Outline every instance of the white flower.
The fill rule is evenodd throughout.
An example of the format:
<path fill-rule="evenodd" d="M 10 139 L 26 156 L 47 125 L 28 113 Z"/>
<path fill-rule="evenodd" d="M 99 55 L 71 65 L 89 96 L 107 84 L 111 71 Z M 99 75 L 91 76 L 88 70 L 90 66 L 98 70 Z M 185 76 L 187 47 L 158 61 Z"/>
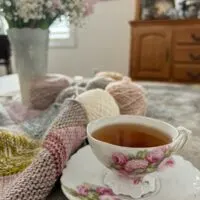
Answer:
<path fill-rule="evenodd" d="M 70 22 L 71 23 L 78 24 L 80 19 L 84 16 L 86 12 L 85 13 L 86 3 L 88 7 L 94 4 L 90 3 L 92 4 L 89 3 L 97 0 L 0 0 L 0 8 L 2 8 L 5 13 L 7 19 L 11 21 L 17 22 L 19 20 L 24 22 L 26 27 L 26 23 L 30 21 L 30 20 L 34 20 L 35 21 L 34 26 L 36 27 L 40 25 L 40 23 L 39 23 L 41 19 L 47 19 L 50 25 L 57 15 L 59 17 L 66 13 Z"/>
<path fill-rule="evenodd" d="M 5 3 L 6 6 L 10 7 L 12 5 L 10 1 L 11 0 L 6 0 Z"/>
<path fill-rule="evenodd" d="M 49 8 L 51 8 L 53 4 L 52 1 L 47 1 L 46 3 L 46 7 Z"/>

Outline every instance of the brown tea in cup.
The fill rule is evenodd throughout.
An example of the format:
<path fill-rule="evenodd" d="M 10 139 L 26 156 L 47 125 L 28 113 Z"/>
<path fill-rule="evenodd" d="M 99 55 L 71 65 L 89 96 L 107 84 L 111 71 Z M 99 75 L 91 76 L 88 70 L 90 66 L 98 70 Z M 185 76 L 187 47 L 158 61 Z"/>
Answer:
<path fill-rule="evenodd" d="M 132 124 L 118 124 L 116 125 L 112 125 L 106 126 L 95 131 L 92 135 L 95 139 L 111 144 L 119 146 L 128 147 L 134 147 L 138 148 L 153 147 L 160 146 L 168 144 L 172 142 L 172 138 L 163 132 L 157 129 L 150 127 L 142 125 Z"/>

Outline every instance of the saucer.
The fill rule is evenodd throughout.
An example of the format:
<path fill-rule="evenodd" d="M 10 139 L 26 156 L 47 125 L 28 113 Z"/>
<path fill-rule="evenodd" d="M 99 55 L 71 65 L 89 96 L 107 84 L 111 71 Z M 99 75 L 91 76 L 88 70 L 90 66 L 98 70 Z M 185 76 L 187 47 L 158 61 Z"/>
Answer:
<path fill-rule="evenodd" d="M 111 189 L 104 183 L 110 171 L 99 162 L 92 152 L 90 146 L 86 146 L 78 151 L 67 163 L 67 168 L 64 169 L 63 174 L 61 178 L 62 190 L 63 192 L 69 200 L 78 200 L 82 199 L 87 200 L 131 200 L 135 199 L 129 196 L 119 195 L 113 191 L 113 188 Z M 175 162 L 175 166 L 171 168 L 166 169 L 160 172 L 155 172 L 150 175 L 152 176 L 159 177 L 159 190 L 153 191 L 151 195 L 148 195 L 139 199 L 150 200 L 195 200 L 200 199 L 200 172 L 189 162 L 185 160 L 179 156 L 172 156 Z"/>

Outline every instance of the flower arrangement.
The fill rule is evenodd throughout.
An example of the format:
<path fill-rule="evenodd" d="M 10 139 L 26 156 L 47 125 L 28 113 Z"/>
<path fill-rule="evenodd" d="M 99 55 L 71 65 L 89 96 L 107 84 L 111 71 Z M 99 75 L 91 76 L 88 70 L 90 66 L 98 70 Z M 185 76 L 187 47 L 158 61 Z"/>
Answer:
<path fill-rule="evenodd" d="M 70 24 L 78 24 L 83 17 L 91 14 L 93 10 L 93 6 L 96 2 L 96 0 L 0 0 L 0 8 L 8 23 L 10 28 L 35 28 L 48 29 L 51 24 L 58 18 L 64 15 L 66 15 L 69 20 Z"/>

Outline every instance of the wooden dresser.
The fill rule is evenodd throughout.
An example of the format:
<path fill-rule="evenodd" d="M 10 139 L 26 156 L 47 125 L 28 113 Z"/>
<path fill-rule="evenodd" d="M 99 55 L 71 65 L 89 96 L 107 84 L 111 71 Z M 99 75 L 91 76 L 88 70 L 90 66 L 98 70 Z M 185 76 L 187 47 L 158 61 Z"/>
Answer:
<path fill-rule="evenodd" d="M 131 27 L 131 40 L 130 63 L 130 75 L 133 79 L 140 80 L 150 80 L 178 82 L 200 82 L 200 20 L 177 20 L 155 21 L 142 21 L 134 21 L 130 23 Z"/>

